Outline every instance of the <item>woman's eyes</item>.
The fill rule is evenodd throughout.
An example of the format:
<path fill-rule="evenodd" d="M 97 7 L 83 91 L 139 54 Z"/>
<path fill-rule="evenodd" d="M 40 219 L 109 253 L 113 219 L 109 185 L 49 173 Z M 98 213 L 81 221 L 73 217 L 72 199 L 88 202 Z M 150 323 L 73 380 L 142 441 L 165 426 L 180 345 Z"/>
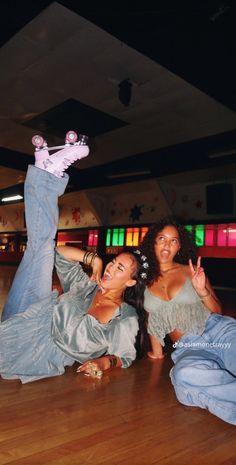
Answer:
<path fill-rule="evenodd" d="M 159 236 L 158 239 L 159 242 L 166 242 L 164 241 L 169 240 L 163 236 Z M 176 238 L 172 239 L 171 238 L 171 243 L 175 245 L 179 244 L 178 243 L 178 239 L 174 239 Z"/>
<path fill-rule="evenodd" d="M 118 265 L 117 268 L 118 270 L 123 271 L 124 271 L 124 268 L 122 266 Z M 112 260 L 112 264 L 115 265 L 116 264 L 116 260 L 114 260 L 116 259 Z"/>

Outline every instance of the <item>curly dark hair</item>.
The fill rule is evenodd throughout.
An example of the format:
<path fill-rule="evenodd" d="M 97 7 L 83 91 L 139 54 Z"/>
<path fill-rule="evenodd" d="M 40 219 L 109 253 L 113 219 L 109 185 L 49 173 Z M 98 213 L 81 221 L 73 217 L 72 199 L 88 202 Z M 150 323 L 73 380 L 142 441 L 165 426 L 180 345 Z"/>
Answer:
<path fill-rule="evenodd" d="M 194 243 L 192 234 L 188 232 L 177 217 L 173 216 L 167 216 L 162 218 L 150 228 L 139 247 L 143 254 L 147 256 L 149 264 L 148 275 L 146 284 L 148 285 L 152 284 L 154 280 L 160 276 L 160 269 L 159 264 L 155 257 L 154 245 L 157 234 L 163 230 L 167 226 L 171 226 L 175 227 L 178 232 L 180 240 L 180 249 L 178 253 L 175 257 L 175 262 L 182 264 L 188 264 L 188 260 L 191 258 L 194 264 L 196 262 L 197 254 L 197 249 Z"/>

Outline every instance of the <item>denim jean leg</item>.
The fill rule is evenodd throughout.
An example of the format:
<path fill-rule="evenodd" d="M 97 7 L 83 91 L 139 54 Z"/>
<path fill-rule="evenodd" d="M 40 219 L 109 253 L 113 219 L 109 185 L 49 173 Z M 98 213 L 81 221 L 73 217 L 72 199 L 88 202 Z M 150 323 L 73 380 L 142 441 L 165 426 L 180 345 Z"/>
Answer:
<path fill-rule="evenodd" d="M 170 375 L 172 383 L 174 386 L 176 394 L 178 400 L 185 405 L 198 407 L 210 410 L 210 412 L 228 423 L 236 425 L 236 378 L 230 373 L 222 368 L 214 357 L 214 354 L 207 353 L 203 354 L 203 351 L 194 350 L 192 353 L 182 357 L 171 370 Z"/>
<path fill-rule="evenodd" d="M 212 314 L 207 322 L 205 331 L 203 334 L 206 339 L 211 342 L 214 347 L 214 352 L 216 356 L 220 359 L 220 363 L 223 368 L 229 371 L 232 375 L 236 377 L 236 320 L 233 318 L 216 314 Z"/>
<path fill-rule="evenodd" d="M 58 197 L 64 193 L 69 178 L 66 173 L 61 179 L 37 167 L 29 165 L 25 183 L 25 212 L 27 231 L 27 245 L 25 253 L 16 273 L 3 310 L 2 321 L 17 313 L 25 311 L 29 305 L 34 303 L 50 294 L 52 287 L 52 275 L 54 263 L 55 236 L 57 230 L 59 213 L 58 212 Z"/>

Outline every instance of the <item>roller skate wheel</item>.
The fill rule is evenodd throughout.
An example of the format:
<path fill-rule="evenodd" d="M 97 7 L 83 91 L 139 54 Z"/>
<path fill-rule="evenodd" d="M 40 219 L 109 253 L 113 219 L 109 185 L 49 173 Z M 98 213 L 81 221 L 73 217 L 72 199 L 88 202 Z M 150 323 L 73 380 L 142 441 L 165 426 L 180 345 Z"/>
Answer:
<path fill-rule="evenodd" d="M 79 145 L 87 145 L 88 143 L 88 136 L 87 136 L 83 134 L 79 134 Z"/>
<path fill-rule="evenodd" d="M 78 137 L 75 131 L 68 131 L 66 135 L 66 140 L 65 138 L 66 143 L 75 143 L 77 141 Z"/>
<path fill-rule="evenodd" d="M 34 136 L 33 136 L 32 140 L 32 144 L 38 148 L 43 146 L 44 142 L 43 136 L 42 138 L 40 135 L 36 135 Z"/>

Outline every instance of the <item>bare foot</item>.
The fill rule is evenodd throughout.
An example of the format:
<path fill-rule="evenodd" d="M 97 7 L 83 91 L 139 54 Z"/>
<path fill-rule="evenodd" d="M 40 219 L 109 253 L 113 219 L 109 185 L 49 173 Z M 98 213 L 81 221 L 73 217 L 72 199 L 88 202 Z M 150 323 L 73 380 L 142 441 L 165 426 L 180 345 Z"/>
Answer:
<path fill-rule="evenodd" d="M 156 354 L 153 352 L 147 352 L 147 356 L 152 359 L 162 359 L 164 358 L 164 354 L 162 353 Z"/>

